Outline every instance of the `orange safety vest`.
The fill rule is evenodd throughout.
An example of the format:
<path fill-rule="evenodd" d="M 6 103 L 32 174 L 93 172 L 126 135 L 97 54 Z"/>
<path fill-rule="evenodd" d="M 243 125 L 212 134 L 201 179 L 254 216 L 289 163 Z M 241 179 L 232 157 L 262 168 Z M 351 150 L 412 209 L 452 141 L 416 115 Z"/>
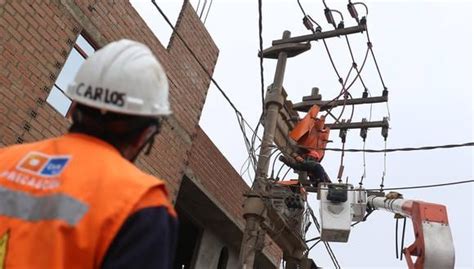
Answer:
<path fill-rule="evenodd" d="M 99 268 L 112 241 L 126 219 L 145 202 L 147 206 L 165 206 L 171 214 L 175 214 L 167 196 L 163 182 L 141 171 L 127 160 L 123 158 L 115 148 L 100 140 L 80 134 L 69 134 L 61 137 L 30 144 L 12 146 L 0 150 L 0 269 L 19 268 Z M 148 197 L 158 197 L 151 201 Z"/>
<path fill-rule="evenodd" d="M 323 158 L 325 153 L 325 149 L 328 142 L 330 130 L 329 128 L 325 126 L 325 120 L 324 116 L 317 118 L 320 108 L 314 104 L 302 120 L 297 123 L 292 131 L 290 131 L 289 135 L 298 145 L 303 147 L 309 150 L 313 150 L 318 156 L 317 158 L 320 162 Z"/>

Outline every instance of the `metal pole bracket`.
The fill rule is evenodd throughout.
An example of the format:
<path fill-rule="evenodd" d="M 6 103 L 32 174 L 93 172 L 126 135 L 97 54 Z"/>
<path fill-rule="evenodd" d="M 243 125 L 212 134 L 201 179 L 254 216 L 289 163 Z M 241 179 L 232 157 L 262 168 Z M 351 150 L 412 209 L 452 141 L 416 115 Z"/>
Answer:
<path fill-rule="evenodd" d="M 311 44 L 309 43 L 284 43 L 286 44 L 275 45 L 263 50 L 263 54 L 259 52 L 259 58 L 262 54 L 263 58 L 278 59 L 279 53 L 284 52 L 286 52 L 288 57 L 290 58 L 298 55 L 306 51 L 307 51 L 311 48 Z"/>

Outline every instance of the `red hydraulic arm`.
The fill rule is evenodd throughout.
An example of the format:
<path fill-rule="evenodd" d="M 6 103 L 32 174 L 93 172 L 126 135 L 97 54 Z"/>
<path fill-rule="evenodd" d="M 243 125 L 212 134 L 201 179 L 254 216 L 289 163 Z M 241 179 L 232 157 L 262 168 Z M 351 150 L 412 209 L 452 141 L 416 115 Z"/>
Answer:
<path fill-rule="evenodd" d="M 415 242 L 403 250 L 409 269 L 426 269 L 430 268 L 443 269 L 450 269 L 454 268 L 455 260 L 455 254 L 453 241 L 448 221 L 447 211 L 444 205 L 429 203 L 420 201 L 400 199 L 388 199 L 384 197 L 369 196 L 367 201 L 368 205 L 374 209 L 382 209 L 408 217 L 412 219 L 415 236 Z M 411 257 L 417 257 L 415 261 Z"/>

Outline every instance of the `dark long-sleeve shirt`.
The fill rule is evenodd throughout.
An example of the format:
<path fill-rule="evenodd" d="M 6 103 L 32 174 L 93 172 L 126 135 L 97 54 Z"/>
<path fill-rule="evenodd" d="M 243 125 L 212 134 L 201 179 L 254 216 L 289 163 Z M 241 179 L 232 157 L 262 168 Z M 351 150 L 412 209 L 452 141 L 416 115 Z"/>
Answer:
<path fill-rule="evenodd" d="M 154 189 L 145 194 L 135 206 L 133 211 L 122 225 L 108 249 L 106 254 L 102 262 L 102 269 L 131 268 L 152 269 L 172 269 L 176 247 L 178 228 L 178 223 L 176 213 L 169 202 L 160 205 L 156 202 L 167 198 L 165 193 L 159 189 Z"/>
<path fill-rule="evenodd" d="M 305 158 L 302 162 L 298 162 L 293 160 L 290 160 L 286 158 L 282 158 L 282 160 L 285 164 L 294 169 L 298 171 L 303 171 L 308 172 L 308 174 L 309 178 L 313 185 L 317 185 L 318 183 L 325 182 L 331 182 L 329 177 L 320 163 L 312 158 Z"/>
<path fill-rule="evenodd" d="M 131 268 L 140 268 L 144 269 L 151 268 L 161 269 L 172 268 L 177 236 L 177 219 L 169 214 L 166 207 L 150 207 L 139 210 L 130 216 L 123 225 L 110 246 L 104 259 L 102 269 Z"/>

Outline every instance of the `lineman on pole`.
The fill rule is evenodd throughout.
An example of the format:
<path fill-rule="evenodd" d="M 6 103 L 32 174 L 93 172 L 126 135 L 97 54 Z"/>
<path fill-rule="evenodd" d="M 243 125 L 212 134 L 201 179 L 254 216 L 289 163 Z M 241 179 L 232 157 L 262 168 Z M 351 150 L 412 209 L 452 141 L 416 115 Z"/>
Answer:
<path fill-rule="evenodd" d="M 73 82 L 66 93 L 75 103 L 72 113 L 73 124 L 66 135 L 29 144 L 17 145 L 0 149 L 0 268 L 172 268 L 177 232 L 176 214 L 168 198 L 164 182 L 141 171 L 132 164 L 144 147 L 148 146 L 149 151 L 165 117 L 171 113 L 168 98 L 168 84 L 165 72 L 148 47 L 135 41 L 121 40 L 107 45 L 88 58 L 81 66 Z"/>

